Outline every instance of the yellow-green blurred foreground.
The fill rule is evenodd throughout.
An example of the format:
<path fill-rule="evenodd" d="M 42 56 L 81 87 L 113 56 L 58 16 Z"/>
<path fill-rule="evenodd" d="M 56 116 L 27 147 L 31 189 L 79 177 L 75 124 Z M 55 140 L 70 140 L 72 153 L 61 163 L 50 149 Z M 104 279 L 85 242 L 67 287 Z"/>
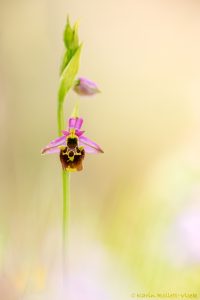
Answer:
<path fill-rule="evenodd" d="M 170 299 L 198 299 L 200 295 L 200 3 L 196 0 L 116 0 L 72 0 L 0 0 L 0 215 L 0 300 L 122 300 L 141 299 L 164 299 L 163 293 Z M 72 91 L 66 102 L 66 119 L 70 114 L 75 103 L 80 100 L 80 110 L 88 136 L 98 142 L 106 152 L 102 155 L 85 157 L 83 172 L 71 174 L 71 213 L 69 257 L 70 261 L 70 278 L 62 289 L 61 234 L 62 203 L 60 162 L 56 155 L 41 157 L 39 150 L 57 135 L 56 108 L 59 63 L 63 52 L 62 34 L 68 13 L 73 23 L 78 18 L 80 25 L 80 37 L 84 43 L 79 74 L 97 82 L 102 92 L 94 97 L 81 99 Z M 176 293 L 172 298 L 169 293 Z"/>

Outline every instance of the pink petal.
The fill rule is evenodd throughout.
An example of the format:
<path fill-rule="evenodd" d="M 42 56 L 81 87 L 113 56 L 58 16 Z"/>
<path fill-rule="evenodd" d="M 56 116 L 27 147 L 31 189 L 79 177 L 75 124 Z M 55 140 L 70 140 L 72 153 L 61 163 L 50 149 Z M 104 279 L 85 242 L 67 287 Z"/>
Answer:
<path fill-rule="evenodd" d="M 75 133 L 79 138 L 82 134 L 83 136 L 83 133 L 86 131 L 77 130 L 76 129 Z"/>
<path fill-rule="evenodd" d="M 63 145 L 65 146 L 66 144 L 66 136 L 62 136 L 60 137 L 59 137 L 50 142 L 46 147 L 42 149 L 41 153 L 43 154 L 47 154 L 56 153 L 60 152 L 60 149 L 56 147 Z"/>
<path fill-rule="evenodd" d="M 62 130 L 62 132 L 65 137 L 69 135 L 69 132 L 65 130 Z"/>
<path fill-rule="evenodd" d="M 72 118 L 70 118 L 69 121 L 69 128 L 72 129 L 72 128 L 80 130 L 79 129 L 81 128 L 83 121 L 83 119 L 82 118 L 74 117 Z"/>
<path fill-rule="evenodd" d="M 103 151 L 98 144 L 97 144 L 88 138 L 84 136 L 80 136 L 79 139 L 79 146 L 83 146 L 86 153 L 103 153 Z"/>

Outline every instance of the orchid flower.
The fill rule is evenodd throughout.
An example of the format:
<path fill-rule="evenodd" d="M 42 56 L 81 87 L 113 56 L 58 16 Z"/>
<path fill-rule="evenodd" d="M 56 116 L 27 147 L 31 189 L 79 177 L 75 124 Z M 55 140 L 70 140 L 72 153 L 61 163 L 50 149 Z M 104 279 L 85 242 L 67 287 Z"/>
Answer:
<path fill-rule="evenodd" d="M 70 117 L 68 124 L 68 130 L 62 130 L 63 135 L 55 139 L 49 143 L 46 147 L 42 149 L 42 154 L 60 153 L 60 158 L 63 169 L 69 171 L 81 171 L 83 167 L 82 166 L 82 162 L 85 156 L 85 153 L 104 153 L 100 146 L 85 136 L 83 131 L 81 129 L 83 123 L 83 119 L 78 117 Z"/>
<path fill-rule="evenodd" d="M 76 82 L 75 86 L 74 87 L 74 91 L 78 94 L 82 96 L 91 96 L 95 94 L 100 92 L 100 91 L 95 83 L 92 81 L 82 77 L 80 77 Z"/>

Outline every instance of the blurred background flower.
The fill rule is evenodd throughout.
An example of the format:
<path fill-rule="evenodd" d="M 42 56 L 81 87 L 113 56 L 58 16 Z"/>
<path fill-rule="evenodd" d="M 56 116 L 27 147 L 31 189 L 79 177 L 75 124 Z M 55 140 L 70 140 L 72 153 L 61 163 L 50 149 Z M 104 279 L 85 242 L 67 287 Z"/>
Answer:
<path fill-rule="evenodd" d="M 180 211 L 178 211 L 178 215 L 176 217 L 174 222 L 173 222 L 169 232 L 168 243 L 168 247 L 166 247 L 167 253 L 171 255 L 172 261 L 176 264 L 185 264 L 190 266 L 193 265 L 199 266 L 200 262 L 200 200 L 199 202 L 200 196 L 199 190 L 200 186 L 199 185 L 197 190 L 196 187 L 192 195 L 184 205 L 183 209 Z"/>
<path fill-rule="evenodd" d="M 3 278 L 0 282 L 2 297 L 6 300 L 22 293 L 25 300 L 58 298 L 61 266 L 61 216 L 62 212 L 60 166 L 56 155 L 42 160 L 39 152 L 44 142 L 57 135 L 56 120 L 56 104 L 60 59 L 64 53 L 62 39 L 67 13 L 73 22 L 79 18 L 81 39 L 83 44 L 80 73 L 96 80 L 103 92 L 94 98 L 86 97 L 80 105 L 80 111 L 85 121 L 85 125 L 92 138 L 94 135 L 106 153 L 102 156 L 88 156 L 85 170 L 72 176 L 71 231 L 71 291 L 78 287 L 71 297 L 80 300 L 87 298 L 125 300 L 135 291 L 200 292 L 199 238 L 200 130 L 200 74 L 200 44 L 198 38 L 200 34 L 200 2 L 193 0 L 158 1 L 154 0 L 97 1 L 85 0 L 64 1 L 28 0 L 9 1 L 1 0 L 0 5 L 0 124 L 1 130 L 0 153 L 0 270 Z M 78 97 L 75 92 L 71 92 L 66 107 L 66 119 L 71 112 Z"/>

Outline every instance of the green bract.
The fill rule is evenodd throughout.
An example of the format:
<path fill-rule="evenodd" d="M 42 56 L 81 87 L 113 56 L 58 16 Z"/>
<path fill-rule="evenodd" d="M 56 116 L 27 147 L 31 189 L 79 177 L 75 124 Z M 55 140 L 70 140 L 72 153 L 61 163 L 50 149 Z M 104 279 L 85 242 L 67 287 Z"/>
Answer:
<path fill-rule="evenodd" d="M 60 78 L 60 84 L 59 88 L 58 95 L 59 102 L 63 102 L 65 97 L 67 93 L 72 87 L 74 83 L 75 78 L 79 68 L 80 55 L 81 51 L 82 45 L 80 45 L 64 69 Z"/>

